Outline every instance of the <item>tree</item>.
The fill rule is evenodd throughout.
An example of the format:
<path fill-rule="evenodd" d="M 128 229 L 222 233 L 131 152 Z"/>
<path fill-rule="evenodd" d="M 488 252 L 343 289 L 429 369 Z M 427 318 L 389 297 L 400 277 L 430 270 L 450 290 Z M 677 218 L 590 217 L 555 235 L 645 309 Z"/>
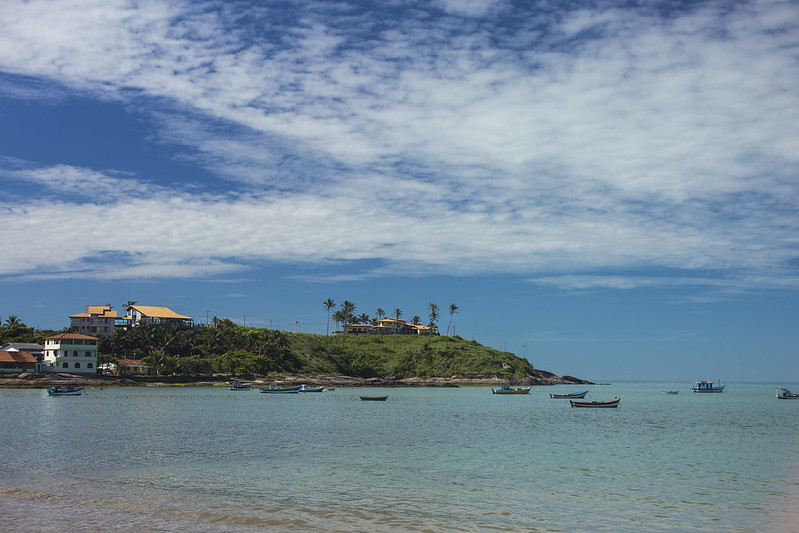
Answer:
<path fill-rule="evenodd" d="M 370 317 L 365 313 L 363 313 L 358 316 L 358 319 L 359 323 L 364 324 L 368 324 L 370 320 Z"/>
<path fill-rule="evenodd" d="M 327 322 L 327 335 L 329 335 L 329 326 L 331 310 L 335 308 L 335 303 L 333 299 L 328 298 L 323 304 L 324 307 L 327 312 L 328 317 Z"/>
<path fill-rule="evenodd" d="M 345 300 L 341 305 L 341 310 L 345 317 L 347 323 L 353 323 L 354 313 L 356 308 L 355 304 L 349 301 Z"/>
<path fill-rule="evenodd" d="M 340 310 L 339 310 L 335 312 L 334 312 L 332 316 L 333 320 L 336 325 L 341 324 L 342 324 L 342 327 L 346 322 L 347 318 L 344 312 Z"/>
<path fill-rule="evenodd" d="M 397 307 L 394 311 L 394 317 L 398 320 L 402 314 L 402 311 L 398 308 Z"/>
<path fill-rule="evenodd" d="M 385 311 L 381 308 L 380 307 L 376 310 L 375 314 L 378 320 L 379 320 L 385 317 L 386 315 Z"/>
<path fill-rule="evenodd" d="M 428 306 L 429 312 L 429 317 L 430 321 L 429 326 L 431 328 L 436 328 L 436 322 L 439 316 L 438 311 L 438 305 L 434 303 L 430 303 Z"/>
<path fill-rule="evenodd" d="M 421 321 L 421 319 L 419 315 L 414 315 L 412 319 L 412 324 L 416 325 L 420 325 Z"/>
<path fill-rule="evenodd" d="M 449 313 L 450 317 L 449 322 L 447 328 L 447 335 L 449 335 L 450 329 L 452 322 L 454 314 L 456 314 L 458 307 L 456 304 L 453 303 L 449 305 Z M 454 330 L 453 328 L 453 332 L 454 334 Z"/>
<path fill-rule="evenodd" d="M 128 313 L 129 313 L 131 308 L 137 304 L 137 301 L 133 301 L 129 300 L 123 307 L 124 310 Z"/>

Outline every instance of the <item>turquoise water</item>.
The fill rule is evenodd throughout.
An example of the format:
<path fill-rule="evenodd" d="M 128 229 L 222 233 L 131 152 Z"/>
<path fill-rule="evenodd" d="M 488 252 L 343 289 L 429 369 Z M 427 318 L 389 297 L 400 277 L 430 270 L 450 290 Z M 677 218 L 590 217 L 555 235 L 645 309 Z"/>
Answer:
<path fill-rule="evenodd" d="M 207 387 L 165 387 L 90 389 L 85 396 L 50 398 L 43 390 L 0 390 L 0 513 L 3 531 L 178 531 L 551 531 L 799 531 L 799 400 L 776 400 L 773 384 L 729 384 L 724 394 L 693 394 L 686 383 L 624 383 L 589 387 L 591 399 L 622 398 L 618 409 L 573 409 L 567 400 L 549 400 L 549 392 L 566 392 L 577 387 L 536 387 L 529 395 L 497 396 L 484 387 L 381 389 L 349 389 L 294 395 L 271 395 Z M 358 394 L 389 394 L 387 402 L 361 402 Z M 662 395 L 660 390 L 681 390 L 677 396 Z"/>

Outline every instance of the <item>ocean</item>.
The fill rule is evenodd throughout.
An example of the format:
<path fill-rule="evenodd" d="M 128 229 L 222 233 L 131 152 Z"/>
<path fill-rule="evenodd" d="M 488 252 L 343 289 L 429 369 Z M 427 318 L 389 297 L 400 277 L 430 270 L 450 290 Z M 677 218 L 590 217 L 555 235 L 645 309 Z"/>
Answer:
<path fill-rule="evenodd" d="M 214 387 L 151 387 L 90 389 L 81 397 L 48 397 L 45 390 L 0 390 L 0 530 L 13 532 L 98 531 L 267 531 L 384 532 L 493 531 L 576 532 L 672 531 L 799 532 L 799 400 L 777 400 L 775 386 L 799 389 L 797 384 L 729 383 L 723 394 L 692 394 L 689 383 L 624 383 L 588 387 L 590 400 L 622 399 L 617 409 L 575 409 L 565 400 L 551 400 L 548 393 L 581 390 L 579 386 L 534 387 L 529 395 L 493 395 L 488 387 L 355 389 L 342 387 L 330 392 L 276 395 Z M 361 402 L 359 394 L 389 395 L 386 402 Z M 678 395 L 663 395 L 661 390 L 680 390 Z"/>

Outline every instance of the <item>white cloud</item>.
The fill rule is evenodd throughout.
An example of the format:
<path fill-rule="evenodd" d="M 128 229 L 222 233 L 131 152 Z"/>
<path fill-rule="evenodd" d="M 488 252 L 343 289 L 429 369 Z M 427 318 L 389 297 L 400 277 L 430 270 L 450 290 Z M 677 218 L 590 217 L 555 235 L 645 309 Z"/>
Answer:
<path fill-rule="evenodd" d="M 729 272 L 745 283 L 795 286 L 796 274 L 785 266 L 797 253 L 799 187 L 794 176 L 799 157 L 797 66 L 792 47 L 799 37 L 799 16 L 788 2 L 757 2 L 725 11 L 711 3 L 667 19 L 641 12 L 613 10 L 562 12 L 557 20 L 545 12 L 524 13 L 536 24 L 495 27 L 497 10 L 482 2 L 442 2 L 439 6 L 452 16 L 379 20 L 339 5 L 310 4 L 293 27 L 277 26 L 275 12 L 259 15 L 258 37 L 244 37 L 257 28 L 236 28 L 231 10 L 203 11 L 192 4 L 145 2 L 133 6 L 86 1 L 49 9 L 49 2 L 8 2 L 0 29 L 0 69 L 52 80 L 109 98 L 128 98 L 126 90 L 135 89 L 137 105 L 165 101 L 178 104 L 166 114 L 159 105 L 160 139 L 190 146 L 200 164 L 238 185 L 237 192 L 223 198 L 154 186 L 146 181 L 68 165 L 35 166 L 5 175 L 78 196 L 87 183 L 103 192 L 102 201 L 30 201 L 48 214 L 11 207 L 10 242 L 24 250 L 57 225 L 68 242 L 67 228 L 75 216 L 112 219 L 136 213 L 135 230 L 123 235 L 96 232 L 48 257 L 31 250 L 23 257 L 39 271 L 89 272 L 105 276 L 198 276 L 239 270 L 255 260 L 306 261 L 381 259 L 387 264 L 381 272 L 493 272 L 540 273 L 539 281 L 575 286 L 645 286 L 653 281 L 583 275 L 592 270 L 658 267 Z M 123 251 L 138 262 L 110 273 L 88 260 L 109 250 Z M 29 270 L 0 260 L 0 273 L 19 274 Z M 486 17 L 471 29 L 461 17 Z M 343 19 L 360 18 L 361 26 L 345 26 Z M 220 134 L 213 123 L 234 125 Z M 550 277 L 553 271 L 576 275 Z"/>

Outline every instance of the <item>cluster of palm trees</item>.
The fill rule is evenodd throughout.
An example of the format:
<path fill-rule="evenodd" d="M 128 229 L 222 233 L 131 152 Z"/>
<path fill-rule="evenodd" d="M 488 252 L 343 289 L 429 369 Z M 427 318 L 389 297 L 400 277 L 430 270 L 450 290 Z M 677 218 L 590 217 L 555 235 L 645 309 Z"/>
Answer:
<path fill-rule="evenodd" d="M 336 304 L 333 299 L 329 298 L 322 303 L 328 315 L 327 328 L 327 334 L 330 334 L 329 328 L 331 318 L 337 328 L 339 324 L 343 325 L 352 324 L 369 324 L 376 325 L 378 321 L 386 317 L 387 313 L 384 309 L 378 308 L 375 312 L 375 316 L 370 318 L 368 314 L 364 313 L 357 315 L 355 312 L 356 308 L 355 304 L 347 300 L 340 304 L 339 309 L 332 312 L 336 308 Z M 431 303 L 427 306 L 429 322 L 428 327 L 437 328 L 437 322 L 439 318 L 439 307 L 436 303 Z M 449 320 L 447 328 L 447 336 L 452 326 L 452 320 L 458 309 L 457 305 L 453 303 L 449 305 Z M 402 310 L 396 307 L 392 314 L 393 318 L 399 320 L 402 315 Z M 421 317 L 415 314 L 411 320 L 412 325 L 421 325 Z"/>

